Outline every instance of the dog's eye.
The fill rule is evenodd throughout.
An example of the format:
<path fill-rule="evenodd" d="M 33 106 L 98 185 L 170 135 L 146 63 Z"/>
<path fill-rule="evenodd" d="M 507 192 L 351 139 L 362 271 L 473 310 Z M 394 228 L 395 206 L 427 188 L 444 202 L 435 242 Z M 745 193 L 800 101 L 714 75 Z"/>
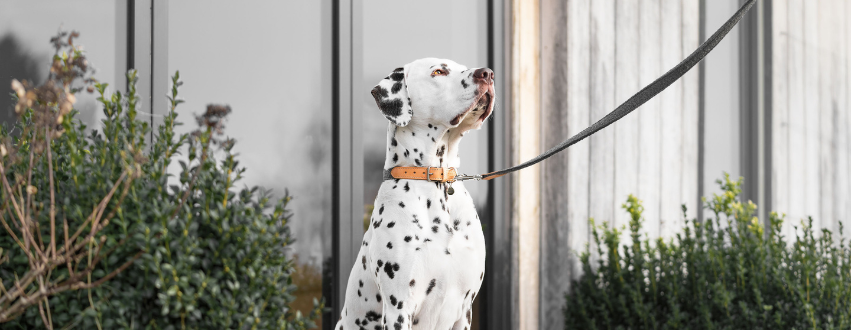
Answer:
<path fill-rule="evenodd" d="M 436 69 L 438 70 L 434 70 L 432 73 L 433 76 L 438 75 L 445 75 L 446 73 L 446 72 L 440 69 Z"/>

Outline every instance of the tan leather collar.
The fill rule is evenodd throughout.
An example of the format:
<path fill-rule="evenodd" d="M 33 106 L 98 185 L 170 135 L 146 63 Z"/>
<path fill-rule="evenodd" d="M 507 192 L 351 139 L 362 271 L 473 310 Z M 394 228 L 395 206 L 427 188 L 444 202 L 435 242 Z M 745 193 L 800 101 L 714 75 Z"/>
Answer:
<path fill-rule="evenodd" d="M 457 173 L 454 167 L 447 168 L 439 167 L 395 167 L 390 170 L 385 170 L 385 179 L 399 179 L 422 180 L 433 182 L 439 182 L 443 183 L 448 182 L 454 182 L 457 175 Z"/>

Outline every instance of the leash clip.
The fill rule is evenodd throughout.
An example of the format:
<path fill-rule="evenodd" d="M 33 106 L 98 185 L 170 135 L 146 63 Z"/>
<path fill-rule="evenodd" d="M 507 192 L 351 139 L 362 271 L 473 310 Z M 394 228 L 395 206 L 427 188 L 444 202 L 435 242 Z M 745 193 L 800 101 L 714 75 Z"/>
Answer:
<path fill-rule="evenodd" d="M 478 181 L 482 180 L 482 176 L 480 175 L 472 175 L 460 174 L 455 177 L 455 181 L 459 181 L 474 180 Z"/>

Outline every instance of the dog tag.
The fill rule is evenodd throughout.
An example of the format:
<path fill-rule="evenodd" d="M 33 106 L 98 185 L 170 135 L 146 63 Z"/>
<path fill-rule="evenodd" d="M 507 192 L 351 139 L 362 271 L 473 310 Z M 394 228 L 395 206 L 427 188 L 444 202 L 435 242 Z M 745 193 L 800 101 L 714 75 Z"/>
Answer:
<path fill-rule="evenodd" d="M 454 188 L 451 187 L 451 184 L 447 189 L 448 196 L 449 195 L 453 195 L 455 191 Z"/>

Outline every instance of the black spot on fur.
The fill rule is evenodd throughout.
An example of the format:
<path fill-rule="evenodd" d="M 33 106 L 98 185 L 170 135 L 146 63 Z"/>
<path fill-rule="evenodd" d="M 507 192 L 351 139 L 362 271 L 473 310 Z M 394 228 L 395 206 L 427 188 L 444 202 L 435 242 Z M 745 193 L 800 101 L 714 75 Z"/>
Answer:
<path fill-rule="evenodd" d="M 410 184 L 406 182 L 406 183 L 404 187 L 405 192 L 409 192 L 410 188 L 409 185 Z"/>
<path fill-rule="evenodd" d="M 394 227 L 396 223 L 395 222 L 392 222 L 388 223 L 387 227 L 389 228 L 393 228 Z"/>
<path fill-rule="evenodd" d="M 398 162 L 398 154 L 394 153 L 393 160 L 394 163 Z"/>
<path fill-rule="evenodd" d="M 384 270 L 390 279 L 393 279 L 395 276 L 395 272 L 399 270 L 400 267 L 398 263 L 394 263 L 388 262 L 384 265 Z"/>
<path fill-rule="evenodd" d="M 402 83 L 401 82 L 397 82 L 392 86 L 391 91 L 391 93 L 395 94 L 399 92 L 400 91 L 402 87 Z"/>
<path fill-rule="evenodd" d="M 396 139 L 395 138 L 391 138 L 391 146 L 395 146 L 394 147 L 398 145 L 398 143 Z"/>
<path fill-rule="evenodd" d="M 397 298 L 396 300 L 395 296 L 391 295 L 390 298 L 391 305 L 397 305 Z"/>
<path fill-rule="evenodd" d="M 409 286 L 411 287 L 415 286 L 415 282 L 416 283 L 414 279 L 413 279 L 409 282 Z"/>
<path fill-rule="evenodd" d="M 442 145 L 437 151 L 436 154 L 438 156 L 443 156 L 445 153 L 446 149 L 446 145 Z"/>
<path fill-rule="evenodd" d="M 404 239 L 405 242 L 410 242 L 412 238 L 411 236 L 406 236 Z"/>
<path fill-rule="evenodd" d="M 430 208 L 431 204 L 431 200 L 429 199 L 427 199 L 427 208 Z"/>
<path fill-rule="evenodd" d="M 433 289 L 436 285 L 436 279 L 432 279 L 430 282 L 426 292 L 427 295 L 430 294 Z"/>
<path fill-rule="evenodd" d="M 416 159 L 414 160 L 417 166 L 422 166 L 422 164 L 420 160 L 421 159 Z"/>
<path fill-rule="evenodd" d="M 382 260 L 379 259 L 377 262 L 377 265 L 380 267 L 384 265 L 382 264 L 384 264 Z"/>
<path fill-rule="evenodd" d="M 461 82 L 461 84 L 465 89 L 468 88 L 469 85 L 467 84 L 465 80 L 462 79 Z"/>
<path fill-rule="evenodd" d="M 442 223 L 441 222 L 441 219 L 440 221 L 439 217 L 435 217 L 433 221 L 433 223 L 438 224 Z"/>
<path fill-rule="evenodd" d="M 379 220 L 381 221 L 375 222 L 373 223 L 373 227 L 376 229 L 380 227 L 380 226 L 383 221 L 383 219 Z"/>
<path fill-rule="evenodd" d="M 433 232 L 436 233 L 438 232 L 438 226 L 433 226 L 432 229 Z"/>
<path fill-rule="evenodd" d="M 386 117 L 390 117 L 394 118 L 402 115 L 402 110 L 403 104 L 402 100 L 398 99 L 389 100 L 381 99 L 382 100 L 377 100 L 377 104 L 379 108 Z M 386 90 L 382 89 L 383 90 L 386 92 Z"/>
<path fill-rule="evenodd" d="M 405 206 L 404 202 L 400 202 L 399 205 L 401 208 L 404 208 Z"/>
<path fill-rule="evenodd" d="M 394 73 L 390 75 L 390 78 L 395 81 L 399 82 L 400 81 L 404 78 L 404 74 L 401 72 L 394 72 Z"/>
<path fill-rule="evenodd" d="M 403 153 L 404 157 L 408 158 L 410 153 L 408 149 L 405 149 L 405 152 Z"/>
<path fill-rule="evenodd" d="M 386 246 L 388 249 L 392 249 L 393 247 L 392 242 L 388 242 Z"/>
<path fill-rule="evenodd" d="M 382 204 L 379 210 L 379 215 L 381 215 L 383 213 L 384 209 L 384 205 Z"/>
<path fill-rule="evenodd" d="M 376 294 L 376 298 L 378 302 L 381 302 L 382 300 L 382 298 L 380 294 Z M 380 314 L 377 316 L 380 317 Z"/>
<path fill-rule="evenodd" d="M 367 262 L 365 256 L 362 256 L 362 260 L 363 268 L 365 271 L 367 267 Z"/>
<path fill-rule="evenodd" d="M 450 251 L 447 249 L 449 248 L 445 249 L 445 253 L 446 255 L 450 255 Z"/>
<path fill-rule="evenodd" d="M 380 86 L 376 86 L 372 89 L 371 93 L 378 102 L 379 98 L 379 97 L 384 98 L 388 97 L 388 91 L 384 88 Z"/>

